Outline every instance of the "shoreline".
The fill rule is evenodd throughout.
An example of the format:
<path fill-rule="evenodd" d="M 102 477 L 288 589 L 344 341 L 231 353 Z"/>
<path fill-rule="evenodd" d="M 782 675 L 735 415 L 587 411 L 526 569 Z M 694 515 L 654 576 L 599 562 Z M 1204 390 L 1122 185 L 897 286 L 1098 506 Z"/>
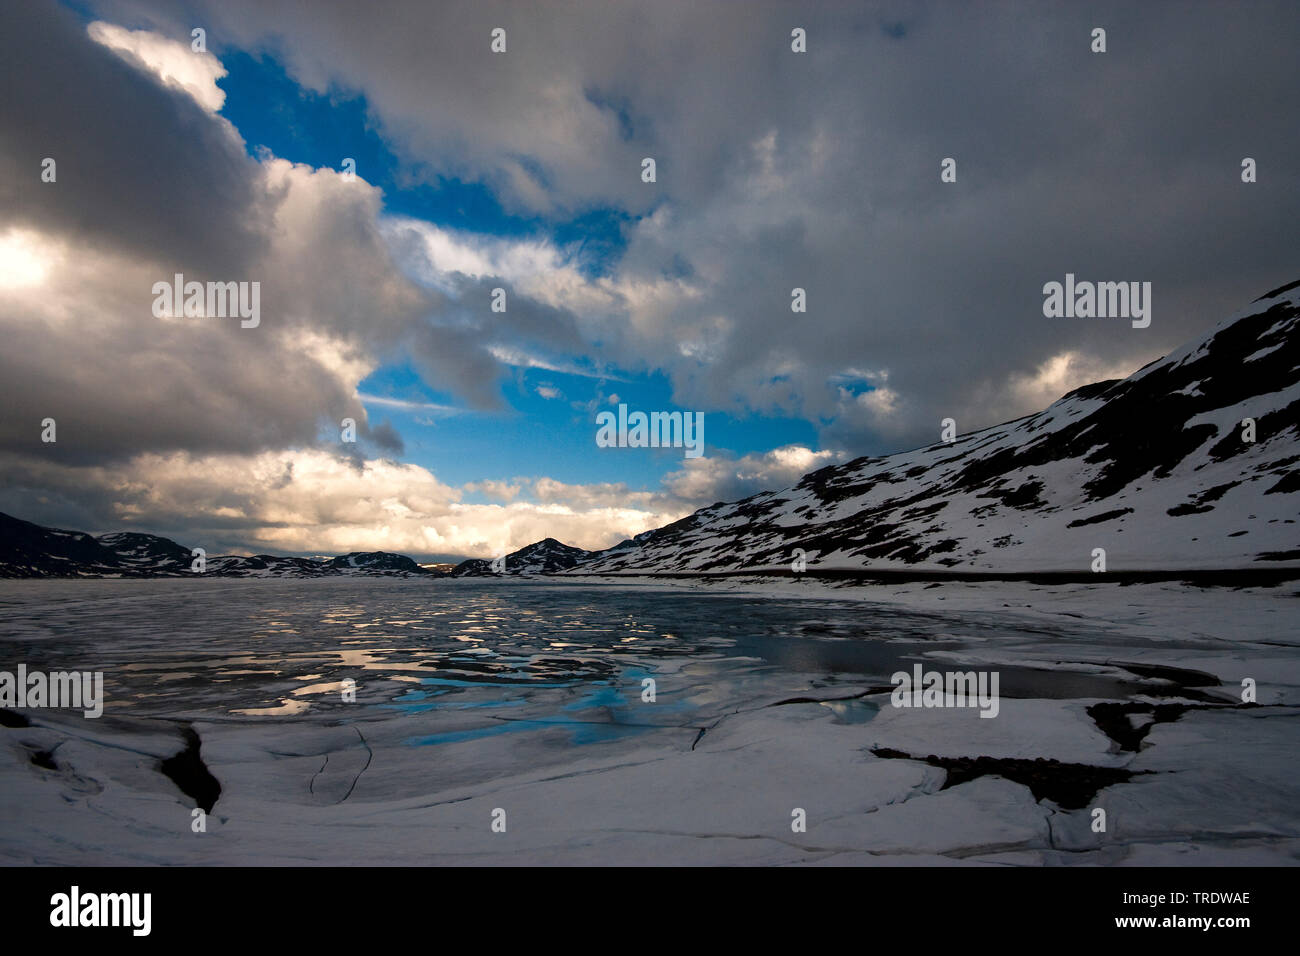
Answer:
<path fill-rule="evenodd" d="M 1178 581 L 1194 586 L 1211 587 L 1275 586 L 1291 581 L 1300 581 L 1300 566 L 1262 568 L 1148 569 L 1097 572 L 1085 571 L 963 571 L 891 568 L 873 569 L 812 569 L 796 572 L 784 567 L 722 571 L 650 572 L 620 571 L 583 573 L 575 571 L 541 576 L 555 578 L 578 577 L 701 579 L 744 577 L 760 577 L 877 583 L 917 582 L 1025 582 L 1043 584 L 1112 583 L 1124 584 Z"/>

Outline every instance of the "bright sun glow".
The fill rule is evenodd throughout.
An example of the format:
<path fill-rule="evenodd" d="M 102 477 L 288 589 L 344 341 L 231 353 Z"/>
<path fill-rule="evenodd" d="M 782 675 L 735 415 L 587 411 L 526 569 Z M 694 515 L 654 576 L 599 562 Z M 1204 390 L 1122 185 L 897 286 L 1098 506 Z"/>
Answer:
<path fill-rule="evenodd" d="M 48 273 L 50 264 L 49 257 L 41 253 L 38 237 L 34 233 L 13 229 L 0 235 L 0 289 L 22 288 L 41 284 Z"/>

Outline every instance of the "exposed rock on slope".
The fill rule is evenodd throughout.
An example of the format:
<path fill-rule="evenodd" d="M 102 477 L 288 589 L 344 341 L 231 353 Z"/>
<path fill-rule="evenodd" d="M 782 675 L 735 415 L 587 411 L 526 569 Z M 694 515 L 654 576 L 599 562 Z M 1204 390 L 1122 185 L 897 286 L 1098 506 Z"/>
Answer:
<path fill-rule="evenodd" d="M 590 557 L 594 553 L 564 544 L 552 538 L 547 538 L 506 555 L 502 574 L 545 574 L 554 573 L 572 568 Z M 492 575 L 496 573 L 492 567 L 492 562 L 482 559 L 471 559 L 461 563 L 451 574 L 456 577 Z"/>
<path fill-rule="evenodd" d="M 863 458 L 810 473 L 790 488 L 708 508 L 590 558 L 578 572 L 677 572 L 788 568 L 803 548 L 809 569 L 892 569 L 1013 572 L 1089 570 L 1094 548 L 1104 548 L 1109 570 L 1243 568 L 1300 565 L 1300 431 L 1300 282 L 1267 294 L 1197 342 L 1148 365 L 1128 378 L 1078 388 L 1042 412 L 942 443 L 886 457 Z M 1242 421 L 1255 422 L 1255 441 L 1246 440 Z"/>

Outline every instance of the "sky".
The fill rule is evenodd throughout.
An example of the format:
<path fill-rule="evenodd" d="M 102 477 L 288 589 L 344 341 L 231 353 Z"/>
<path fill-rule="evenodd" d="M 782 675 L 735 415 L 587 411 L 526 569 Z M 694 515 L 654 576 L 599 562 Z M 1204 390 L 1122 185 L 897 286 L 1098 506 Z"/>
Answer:
<path fill-rule="evenodd" d="M 157 532 L 212 553 L 330 554 L 383 548 L 426 560 L 501 554 L 548 536 L 586 548 L 606 547 L 707 505 L 789 485 L 816 467 L 935 443 L 948 416 L 963 433 L 1037 411 L 1079 385 L 1127 375 L 1300 274 L 1296 43 L 1300 10 L 1294 3 L 540 3 L 38 0 L 0 5 L 0 383 L 0 511 L 58 528 Z M 1070 273 L 1087 280 L 1152 282 L 1152 323 L 1043 316 L 1043 286 Z M 705 453 L 689 458 L 682 448 L 599 447 L 596 415 L 618 408 L 703 414 Z M 261 315 L 255 328 L 228 317 L 155 314 L 153 286 L 179 272 L 191 281 L 259 282 Z M 1242 183 L 1243 158 L 1256 160 L 1257 181 Z M 356 442 L 340 439 L 344 418 L 356 420 Z M 792 290 L 803 289 L 807 311 L 792 311 Z"/>

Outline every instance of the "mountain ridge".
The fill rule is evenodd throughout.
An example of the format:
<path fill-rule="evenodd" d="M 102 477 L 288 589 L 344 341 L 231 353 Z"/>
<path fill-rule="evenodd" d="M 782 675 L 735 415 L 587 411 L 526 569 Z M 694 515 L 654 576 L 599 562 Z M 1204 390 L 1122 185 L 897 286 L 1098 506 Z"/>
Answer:
<path fill-rule="evenodd" d="M 339 575 L 409 576 L 442 576 L 441 572 L 425 569 L 408 557 L 388 552 L 357 552 L 326 559 L 256 555 L 252 556 L 222 555 L 207 557 L 204 572 L 191 571 L 192 551 L 169 538 L 141 532 L 111 532 L 95 536 L 82 532 L 48 528 L 0 512 L 0 578 L 101 577 L 181 577 L 190 576 L 245 577 L 319 577 Z"/>
<path fill-rule="evenodd" d="M 568 573 L 727 573 L 804 569 L 826 571 L 972 575 L 1088 572 L 1102 548 L 1110 571 L 1241 569 L 1300 564 L 1297 432 L 1300 402 L 1300 281 L 1266 294 L 1201 337 L 1144 366 L 1128 377 L 1077 387 L 1042 411 L 909 451 L 825 466 L 784 489 L 762 492 L 732 504 L 715 504 L 596 555 Z M 1250 438 L 1243 420 L 1254 419 Z"/>

